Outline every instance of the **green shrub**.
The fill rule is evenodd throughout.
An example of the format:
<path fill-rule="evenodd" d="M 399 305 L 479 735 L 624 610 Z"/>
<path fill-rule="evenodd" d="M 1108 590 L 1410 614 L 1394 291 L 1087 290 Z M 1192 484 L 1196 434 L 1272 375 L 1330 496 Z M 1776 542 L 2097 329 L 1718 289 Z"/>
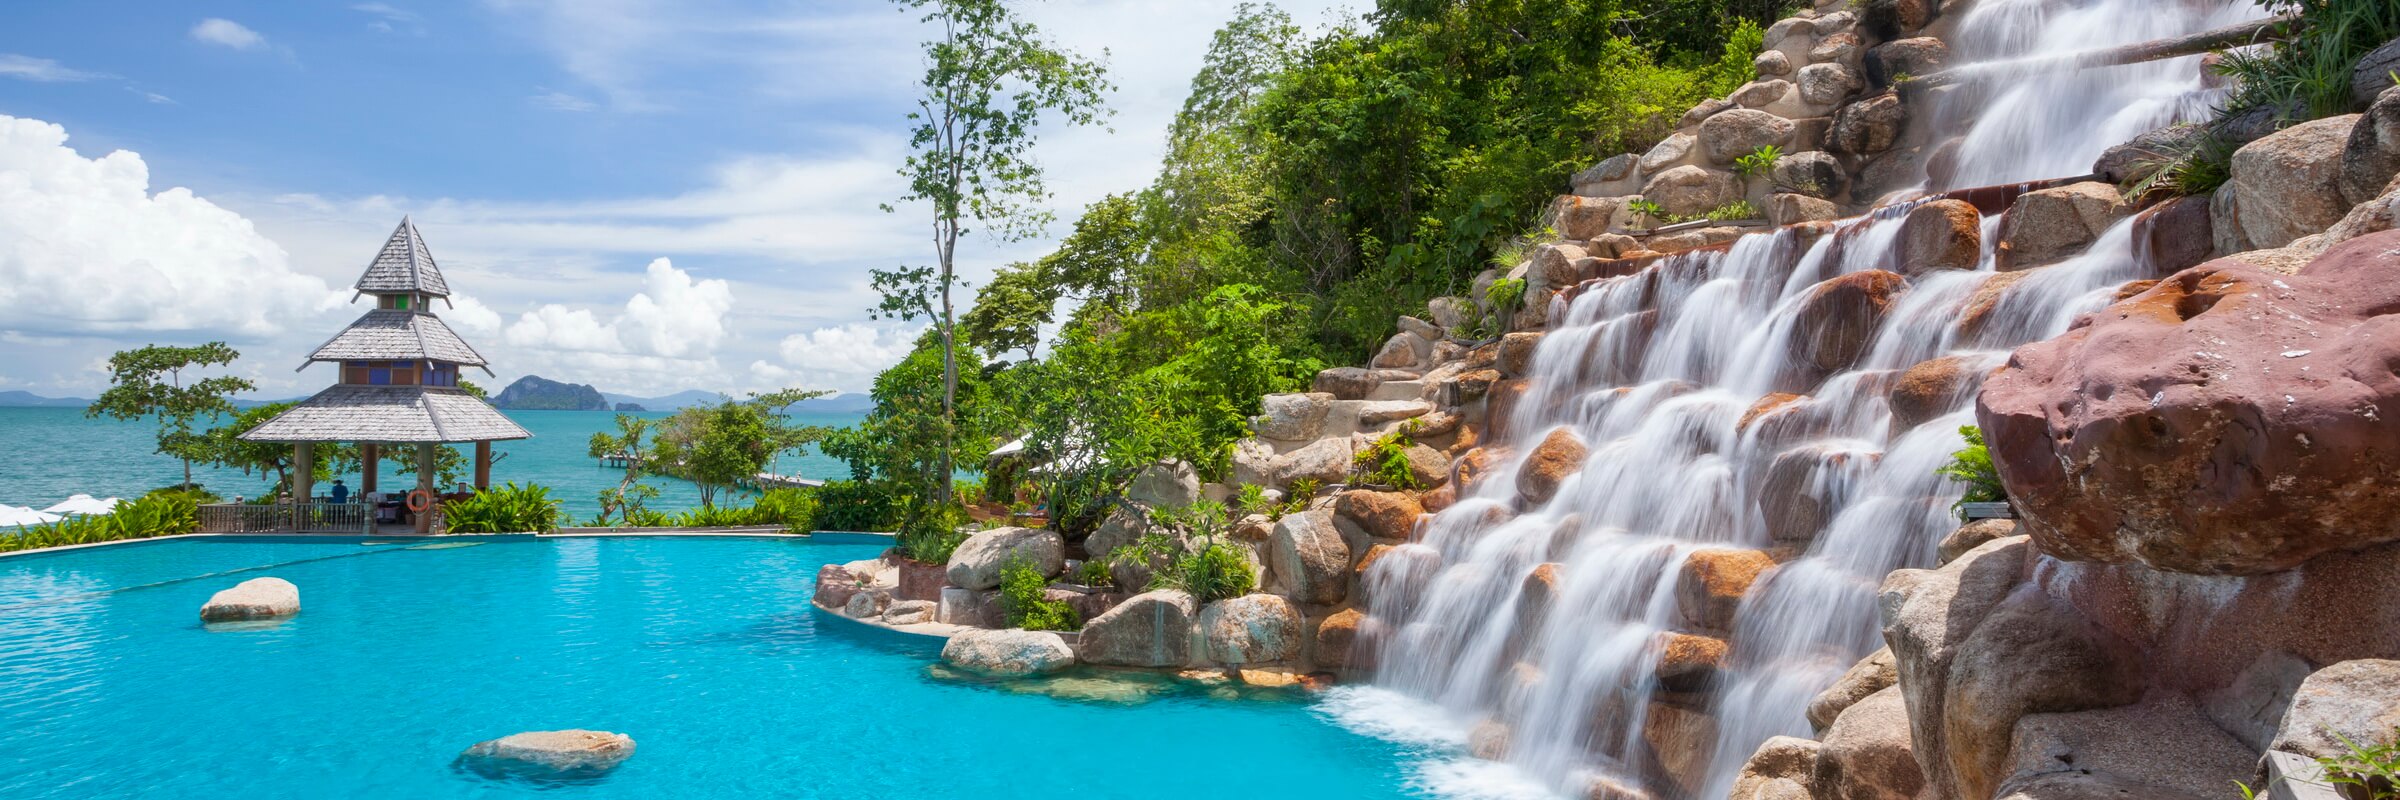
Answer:
<path fill-rule="evenodd" d="M 1412 419 L 1404 422 L 1395 430 L 1376 439 L 1354 456 L 1354 464 L 1366 482 L 1389 486 L 1402 490 L 1416 490 L 1426 488 L 1416 475 L 1407 450 L 1414 444 L 1413 436 L 1423 428 L 1418 421 Z"/>
<path fill-rule="evenodd" d="M 1274 516 L 1281 516 L 1305 511 L 1320 489 L 1320 482 L 1313 478 L 1300 478 L 1288 485 L 1287 494 L 1281 512 Z"/>
<path fill-rule="evenodd" d="M 816 521 L 823 508 L 816 490 L 797 488 L 774 488 L 766 491 L 752 504 L 750 525 L 778 524 L 783 526 L 791 533 L 806 533 L 815 530 Z"/>
<path fill-rule="evenodd" d="M 1045 593 L 1049 580 L 1029 561 L 1021 558 L 1012 560 L 1002 566 L 999 592 L 1008 626 L 1028 630 L 1074 631 L 1083 627 L 1080 615 L 1067 603 L 1047 599 Z"/>
<path fill-rule="evenodd" d="M 1766 145 L 1758 148 L 1750 153 L 1737 157 L 1733 166 L 1736 173 L 1745 176 L 1768 175 L 1782 155 L 1779 147 L 1775 145 Z"/>
<path fill-rule="evenodd" d="M 485 489 L 467 497 L 443 502 L 443 510 L 448 531 L 456 533 L 492 533 L 545 532 L 554 530 L 564 518 L 560 501 L 550 498 L 547 487 L 531 484 L 521 487 L 511 481 L 501 487 Z"/>
<path fill-rule="evenodd" d="M 2262 108 L 2276 115 L 2281 125 L 2344 114 L 2356 109 L 2350 90 L 2354 67 L 2368 52 L 2400 36 L 2400 5 L 2386 0 L 2257 0 L 2270 13 L 2297 13 L 2301 19 L 2286 39 L 2262 48 L 2227 53 L 2217 69 L 2239 81 L 2226 106 L 2228 115 Z"/>
<path fill-rule="evenodd" d="M 1977 426 L 1961 426 L 1959 430 L 1967 446 L 1955 452 L 1950 463 L 1937 470 L 1939 474 L 1955 482 L 1967 484 L 1967 491 L 1953 507 L 1953 511 L 1963 513 L 1964 503 L 1997 502 L 2006 500 L 2005 489 L 1997 473 L 1981 430 Z"/>
<path fill-rule="evenodd" d="M 1210 541 L 1197 551 L 1184 553 L 1171 560 L 1166 568 L 1154 574 L 1151 588 L 1171 588 L 1188 592 L 1201 604 L 1248 594 L 1256 586 L 1256 574 L 1246 558 L 1231 544 Z"/>
<path fill-rule="evenodd" d="M 1074 577 L 1075 581 L 1081 585 L 1099 588 L 1111 587 L 1114 583 L 1114 578 L 1106 563 L 1098 559 L 1092 559 L 1083 562 L 1078 568 Z"/>
<path fill-rule="evenodd" d="M 155 491 L 133 500 L 121 502 L 111 514 L 68 517 L 58 522 L 20 528 L 12 534 L 0 534 L 0 552 L 43 548 L 192 533 L 198 529 L 196 493 L 169 488 Z"/>
<path fill-rule="evenodd" d="M 872 481 L 830 481 L 815 490 L 818 507 L 814 530 L 874 532 L 898 530 L 900 521 L 899 503 L 886 484 Z"/>
<path fill-rule="evenodd" d="M 971 521 L 963 508 L 947 503 L 917 509 L 904 520 L 897 537 L 897 544 L 906 556 L 921 563 L 934 564 L 946 564 L 955 550 L 968 536 L 960 530 Z"/>
<path fill-rule="evenodd" d="M 1708 220 L 1722 222 L 1726 221 L 1749 220 L 1763 218 L 1764 214 L 1754 205 L 1746 200 L 1736 200 L 1711 210 L 1703 216 Z"/>

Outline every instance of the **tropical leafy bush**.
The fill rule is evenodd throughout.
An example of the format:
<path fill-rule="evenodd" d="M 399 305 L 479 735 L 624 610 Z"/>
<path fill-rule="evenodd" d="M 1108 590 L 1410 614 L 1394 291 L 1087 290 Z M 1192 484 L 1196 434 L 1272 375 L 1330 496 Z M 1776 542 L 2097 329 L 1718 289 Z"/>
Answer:
<path fill-rule="evenodd" d="M 1967 490 L 1952 510 L 1963 513 L 1963 505 L 1967 503 L 2006 501 L 2005 489 L 1998 475 L 1981 430 L 1977 426 L 1961 426 L 1959 430 L 1967 446 L 1955 452 L 1950 463 L 1936 470 L 1939 474 L 1955 482 L 1967 484 Z"/>
<path fill-rule="evenodd" d="M 547 487 L 531 484 L 521 487 L 511 481 L 501 487 L 485 489 L 467 497 L 444 502 L 443 508 L 448 530 L 455 533 L 495 533 L 546 532 L 555 529 L 564 518 L 561 501 L 551 498 Z"/>
<path fill-rule="evenodd" d="M 1206 500 L 1177 509 L 1153 509 L 1152 521 L 1163 530 L 1145 536 L 1133 547 L 1120 549 L 1120 553 L 1155 564 L 1162 559 L 1165 565 L 1153 573 L 1151 589 L 1169 588 L 1186 591 L 1202 604 L 1249 593 L 1256 585 L 1256 573 L 1238 546 L 1224 541 L 1232 517 L 1224 505 Z"/>
<path fill-rule="evenodd" d="M 814 530 L 877 532 L 898 530 L 900 518 L 896 498 L 891 494 L 890 485 L 871 481 L 844 480 L 828 482 L 814 491 L 819 506 Z"/>
<path fill-rule="evenodd" d="M 16 529 L 14 534 L 0 534 L 0 552 L 194 533 L 198 528 L 196 496 L 205 496 L 205 492 L 183 491 L 171 487 L 152 492 L 139 498 L 121 503 L 108 515 L 72 516 L 58 522 Z"/>
<path fill-rule="evenodd" d="M 1099 588 L 1111 587 L 1114 583 L 1114 578 L 1106 563 L 1098 559 L 1083 561 L 1075 573 L 1074 580 L 1081 585 Z"/>
<path fill-rule="evenodd" d="M 947 563 L 955 550 L 968 536 L 960 529 L 971 522 L 964 509 L 953 504 L 933 504 L 919 508 L 908 514 L 897 536 L 897 545 L 907 557 L 921 563 L 934 564 Z"/>
<path fill-rule="evenodd" d="M 1782 155 L 1779 147 L 1775 145 L 1766 145 L 1758 148 L 1750 153 L 1737 157 L 1733 166 L 1736 173 L 1745 176 L 1768 175 Z"/>
<path fill-rule="evenodd" d="M 1403 490 L 1414 490 L 1426 488 L 1416 475 L 1407 450 L 1414 444 L 1413 436 L 1422 429 L 1421 423 L 1412 419 L 1404 422 L 1396 429 L 1376 439 L 1354 456 L 1354 463 L 1366 482 L 1388 486 Z"/>
<path fill-rule="evenodd" d="M 1081 629 L 1083 622 L 1078 613 L 1066 603 L 1047 599 L 1044 593 L 1049 581 L 1028 560 L 1016 559 L 1003 565 L 999 590 L 1003 609 L 1010 627 L 1032 630 L 1072 631 Z"/>

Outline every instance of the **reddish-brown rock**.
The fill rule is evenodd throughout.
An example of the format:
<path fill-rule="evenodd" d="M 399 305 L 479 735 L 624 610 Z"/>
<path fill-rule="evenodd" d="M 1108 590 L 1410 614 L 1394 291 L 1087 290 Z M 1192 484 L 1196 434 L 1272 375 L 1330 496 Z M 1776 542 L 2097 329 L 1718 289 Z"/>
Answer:
<path fill-rule="evenodd" d="M 1919 363 L 1902 372 L 1887 395 L 1895 431 L 1904 431 L 1922 424 L 1947 411 L 1962 397 L 1973 390 L 1979 377 L 1970 359 L 1958 356 L 1946 356 Z"/>
<path fill-rule="evenodd" d="M 1979 417 L 2023 526 L 2049 555 L 2075 560 L 2145 563 L 2172 572 L 2252 574 L 2285 570 L 2319 554 L 2400 539 L 2400 426 L 2380 416 L 2400 407 L 2400 294 L 2400 230 L 2367 236 L 2337 246 L 2293 275 L 2279 275 L 2239 261 L 2221 260 L 2177 274 L 2135 297 L 2088 316 L 2065 336 L 2019 348 L 1979 395 Z"/>
<path fill-rule="evenodd" d="M 1789 390 L 1809 389 L 1826 376 L 1848 369 L 1865 350 L 1896 296 L 1907 287 L 1907 281 L 1899 275 L 1877 269 L 1850 273 L 1817 284 L 1802 302 L 1789 345 L 1800 374 L 1787 378 Z"/>
<path fill-rule="evenodd" d="M 1935 270 L 1971 270 L 1977 267 L 1981 253 L 1981 216 L 1975 206 L 1962 200 L 1939 200 L 1920 205 L 1910 211 L 1902 223 L 1898 246 L 1901 269 L 1904 274 L 1914 276 Z"/>
<path fill-rule="evenodd" d="M 1523 379 L 1505 379 L 1494 383 L 1488 388 L 1485 399 L 1485 413 L 1486 427 L 1491 440 L 1497 442 L 1506 441 L 1510 423 L 1519 403 L 1531 386 Z"/>
<path fill-rule="evenodd" d="M 897 567 L 898 581 L 895 597 L 902 600 L 920 600 L 939 601 L 941 589 L 947 585 L 947 564 L 924 564 L 904 557 L 897 557 L 890 560 Z"/>
<path fill-rule="evenodd" d="M 1506 377 L 1515 378 L 1526 377 L 1532 366 L 1534 354 L 1543 334 L 1538 332 L 1518 332 L 1505 335 L 1500 343 L 1497 367 Z"/>
<path fill-rule="evenodd" d="M 1416 498 L 1406 493 L 1362 490 L 1352 490 L 1338 495 L 1335 502 L 1335 512 L 1352 521 L 1375 539 L 1403 540 L 1411 538 L 1417 519 L 1426 512 Z"/>
<path fill-rule="evenodd" d="M 1762 551 L 1727 549 L 1700 549 L 1689 554 L 1679 570 L 1676 587 L 1678 609 L 1684 624 L 1695 630 L 1717 633 L 1730 633 L 1740 602 L 1761 574 L 1775 566 L 1774 559 Z"/>
<path fill-rule="evenodd" d="M 1570 429 L 1563 427 L 1550 432 L 1528 456 L 1517 477 L 1518 494 L 1528 505 L 1540 505 L 1550 501 L 1567 478 L 1581 470 L 1588 450 L 1584 442 Z"/>
<path fill-rule="evenodd" d="M 1707 691 L 1715 684 L 1727 656 L 1728 646 L 1724 639 L 1667 630 L 1657 635 L 1659 652 L 1654 672 L 1662 686 L 1672 691 Z"/>
<path fill-rule="evenodd" d="M 1737 430 L 1748 431 L 1753 424 L 1766 417 L 1779 413 L 1794 404 L 1807 399 L 1806 395 L 1787 392 L 1772 392 L 1762 397 L 1746 410 L 1737 423 Z"/>
<path fill-rule="evenodd" d="M 1355 608 L 1344 608 L 1328 616 L 1317 625 L 1313 638 L 1312 652 L 1316 666 L 1337 669 L 1349 667 L 1353 661 L 1352 655 L 1358 643 L 1359 629 L 1366 617 Z"/>
<path fill-rule="evenodd" d="M 1847 495 L 1847 487 L 1857 481 L 1880 460 L 1879 454 L 1811 446 L 1781 452 L 1770 464 L 1760 491 L 1760 510 L 1770 538 L 1777 545 L 1805 549 L 1838 509 L 1834 503 Z"/>
<path fill-rule="evenodd" d="M 2133 230 L 2135 257 L 2149 275 L 2163 277 L 2200 264 L 2208 260 L 2214 252 L 2213 232 L 2208 199 L 2204 197 L 2180 197 L 2168 200 L 2141 212 L 2136 216 Z"/>
<path fill-rule="evenodd" d="M 2012 286 L 2032 274 L 2027 271 L 1997 273 L 1986 279 L 1961 306 L 1956 329 L 1959 338 L 1966 342 L 1977 342 L 1985 338 L 1986 329 L 2001 301 Z"/>

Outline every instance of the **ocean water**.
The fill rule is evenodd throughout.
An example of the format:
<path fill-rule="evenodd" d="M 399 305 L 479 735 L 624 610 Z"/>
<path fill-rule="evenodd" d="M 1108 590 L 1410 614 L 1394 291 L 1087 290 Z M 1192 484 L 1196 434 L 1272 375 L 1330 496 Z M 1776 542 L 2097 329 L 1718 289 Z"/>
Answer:
<path fill-rule="evenodd" d="M 30 800 L 109 797 L 682 798 L 784 797 L 797 798 L 1398 798 L 1422 796 L 1447 752 L 1354 733 L 1334 724 L 1323 700 L 1295 693 L 1244 698 L 1079 677 L 1047 682 L 991 683 L 943 675 L 933 646 L 820 615 L 807 604 L 818 565 L 872 557 L 878 547 L 779 540 L 651 537 L 380 544 L 168 540 L 0 558 L 0 738 L 0 796 Z M 453 766 L 468 745 L 519 731 L 577 727 L 626 732 L 638 752 L 614 773 L 593 782 L 547 786 L 481 777 Z M 262 574 L 297 584 L 304 611 L 285 621 L 210 630 L 196 616 L 210 593 Z"/>
<path fill-rule="evenodd" d="M 182 480 L 181 462 L 156 452 L 154 424 L 88 418 L 77 408 L 0 408 L 0 443 L 7 443 L 0 457 L 0 504 L 45 508 L 77 492 L 102 497 L 132 497 Z M 548 487 L 578 521 L 597 514 L 597 492 L 617 485 L 623 471 L 604 467 L 585 455 L 591 433 L 615 430 L 615 412 L 583 411 L 505 411 L 535 438 L 494 444 L 493 482 L 537 483 Z M 272 476 L 194 465 L 193 480 L 226 497 L 254 497 L 270 489 Z M 786 454 L 776 466 L 779 472 L 813 478 L 847 478 L 847 466 L 811 448 Z M 698 506 L 697 488 L 682 480 L 652 477 L 646 481 L 662 491 L 649 507 L 666 512 Z M 793 414 L 794 423 L 838 427 L 854 425 L 862 414 Z M 387 460 L 379 478 L 388 487 L 399 481 Z M 354 473 L 342 477 L 355 492 L 361 481 Z M 647 412 L 635 415 L 662 420 L 669 412 Z"/>

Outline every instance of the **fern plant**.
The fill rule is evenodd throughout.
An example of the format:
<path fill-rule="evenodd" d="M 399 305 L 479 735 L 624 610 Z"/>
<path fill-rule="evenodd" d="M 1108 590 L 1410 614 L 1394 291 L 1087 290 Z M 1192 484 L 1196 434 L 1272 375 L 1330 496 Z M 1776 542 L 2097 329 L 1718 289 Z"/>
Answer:
<path fill-rule="evenodd" d="M 1770 144 L 1757 148 L 1750 153 L 1737 157 L 1733 165 L 1734 170 L 1737 174 L 1747 177 L 1769 174 L 1783 154 L 1778 146 Z"/>
<path fill-rule="evenodd" d="M 1412 418 L 1404 422 L 1396 429 L 1376 439 L 1354 456 L 1354 462 L 1367 482 L 1390 486 L 1403 490 L 1416 490 L 1425 488 L 1415 471 L 1407 452 L 1414 443 L 1413 437 L 1422 430 L 1422 424 Z"/>
<path fill-rule="evenodd" d="M 496 533 L 547 532 L 555 529 L 564 517 L 560 501 L 550 498 L 547 487 L 531 484 L 521 487 L 511 481 L 502 487 L 482 490 L 464 498 L 444 502 L 443 509 L 449 531 L 459 533 Z"/>
<path fill-rule="evenodd" d="M 1963 518 L 1964 505 L 1968 503 L 1999 502 L 2007 500 L 2005 489 L 1998 475 L 1982 432 L 1977 426 L 1961 426 L 1959 430 L 1966 443 L 1965 447 L 1953 453 L 1951 461 L 1936 472 L 1952 481 L 1968 485 L 1965 494 L 1952 506 L 1952 510 Z"/>

